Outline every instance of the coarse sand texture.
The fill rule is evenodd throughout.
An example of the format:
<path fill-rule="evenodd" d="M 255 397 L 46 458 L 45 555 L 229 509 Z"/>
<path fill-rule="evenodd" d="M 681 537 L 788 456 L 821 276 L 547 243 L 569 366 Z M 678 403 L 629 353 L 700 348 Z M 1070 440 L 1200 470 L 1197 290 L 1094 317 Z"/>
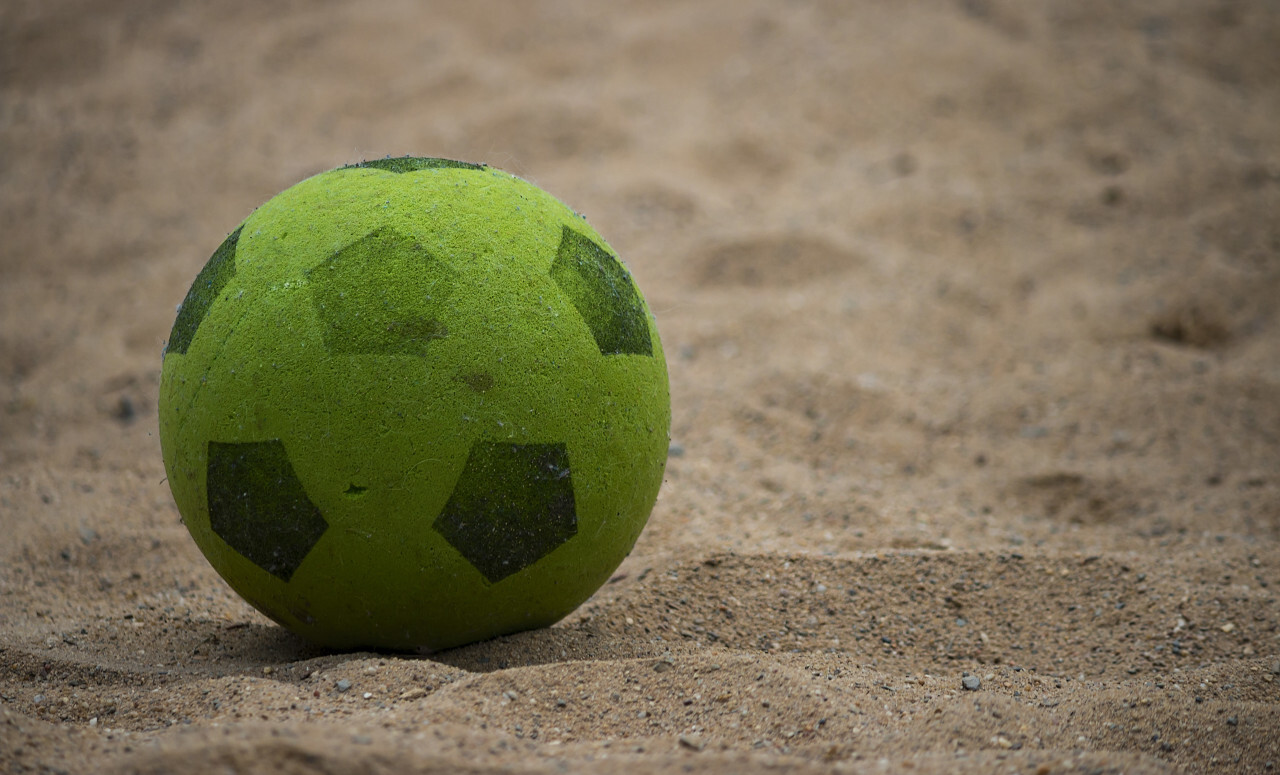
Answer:
<path fill-rule="evenodd" d="M 565 205 L 526 181 L 487 166 L 406 156 L 348 166 L 309 178 L 276 196 L 247 218 L 212 255 L 182 303 L 164 354 L 159 408 L 161 444 L 169 483 L 186 525 L 210 563 L 242 596 L 269 617 L 318 644 L 341 648 L 439 649 L 554 623 L 578 606 L 605 581 L 631 549 L 645 524 L 661 485 L 669 441 L 670 409 L 666 364 L 652 316 L 626 269 L 595 230 Z"/>

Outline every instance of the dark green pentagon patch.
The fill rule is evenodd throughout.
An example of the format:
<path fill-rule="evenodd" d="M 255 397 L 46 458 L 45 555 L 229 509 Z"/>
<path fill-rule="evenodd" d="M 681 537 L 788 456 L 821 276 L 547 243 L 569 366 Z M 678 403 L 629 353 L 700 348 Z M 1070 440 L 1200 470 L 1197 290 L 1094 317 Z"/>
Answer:
<path fill-rule="evenodd" d="M 472 448 L 463 471 L 447 503 L 432 526 L 491 583 L 495 583 L 531 565 L 576 535 L 577 525 L 574 495 L 567 450 L 564 444 L 522 444 L 478 442 Z"/>
<path fill-rule="evenodd" d="M 175 352 L 185 355 L 199 326 L 206 316 L 212 304 L 235 273 L 235 252 L 241 232 L 242 225 L 228 236 L 210 258 L 195 279 L 181 305 L 164 352 Z"/>
<path fill-rule="evenodd" d="M 640 296 L 628 273 L 619 260 L 596 242 L 566 226 L 551 271 L 551 277 L 568 297 L 586 323 L 603 355 L 627 354 L 652 356 L 653 352 L 647 318 Z"/>
<path fill-rule="evenodd" d="M 234 550 L 267 572 L 287 583 L 329 525 L 306 493 L 296 475 L 280 439 L 261 442 L 235 443 L 209 442 L 206 488 L 211 529 Z"/>
<path fill-rule="evenodd" d="M 413 239 L 388 228 L 377 230 L 342 248 L 324 262 L 306 272 L 312 298 L 321 321 L 325 348 L 330 354 L 425 355 L 431 342 L 449 335 L 446 326 L 436 314 L 456 286 L 452 270 L 443 262 L 437 260 Z"/>
<path fill-rule="evenodd" d="M 453 168 L 479 170 L 483 170 L 485 165 L 440 158 L 403 156 L 405 157 L 386 158 L 370 161 L 364 161 L 350 165 L 346 165 L 341 169 L 364 168 L 372 168 L 397 173 L 404 173 L 430 169 Z"/>

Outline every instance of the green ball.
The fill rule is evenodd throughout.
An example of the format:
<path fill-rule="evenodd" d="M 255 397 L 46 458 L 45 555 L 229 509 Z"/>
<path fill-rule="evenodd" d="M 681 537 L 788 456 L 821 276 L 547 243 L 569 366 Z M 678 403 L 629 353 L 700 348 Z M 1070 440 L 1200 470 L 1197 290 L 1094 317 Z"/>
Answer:
<path fill-rule="evenodd" d="M 336 648 L 439 649 L 555 623 L 593 594 L 632 549 L 657 498 L 669 443 L 670 407 L 666 364 L 652 316 L 632 279 L 610 247 L 582 217 L 536 186 L 490 167 L 440 159 L 403 157 L 342 167 L 299 182 L 254 211 L 213 254 L 182 303 L 164 353 L 159 407 L 160 437 L 169 485 L 187 528 L 212 566 L 246 600 L 269 617 L 317 644 Z"/>

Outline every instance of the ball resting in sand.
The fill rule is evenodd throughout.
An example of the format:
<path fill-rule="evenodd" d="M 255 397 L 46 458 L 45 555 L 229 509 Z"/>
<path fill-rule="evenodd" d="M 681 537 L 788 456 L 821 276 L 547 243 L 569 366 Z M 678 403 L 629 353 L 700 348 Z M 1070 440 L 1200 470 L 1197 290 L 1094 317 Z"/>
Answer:
<path fill-rule="evenodd" d="M 555 622 L 593 594 L 629 552 L 648 518 L 662 479 L 671 421 L 665 360 L 651 314 L 629 274 L 602 238 L 579 216 L 542 190 L 514 176 L 477 164 L 407 157 L 343 167 L 305 180 L 273 198 L 247 218 L 212 255 L 181 306 L 164 355 L 160 404 L 161 443 L 170 486 L 188 529 L 209 561 L 236 591 L 266 615 L 315 642 L 332 647 L 443 648 Z"/>

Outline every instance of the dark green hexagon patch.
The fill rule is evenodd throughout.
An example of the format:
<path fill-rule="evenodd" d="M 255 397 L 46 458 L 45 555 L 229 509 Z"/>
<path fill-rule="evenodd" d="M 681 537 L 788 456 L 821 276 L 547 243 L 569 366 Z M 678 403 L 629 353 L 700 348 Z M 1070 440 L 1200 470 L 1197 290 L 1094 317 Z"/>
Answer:
<path fill-rule="evenodd" d="M 577 524 L 574 495 L 567 450 L 564 444 L 522 444 L 479 442 L 472 447 L 463 471 L 447 503 L 433 524 L 433 528 L 467 559 L 490 583 L 495 583 L 533 564 L 577 534 Z"/>
<path fill-rule="evenodd" d="M 235 443 L 209 442 L 206 488 L 211 529 L 234 550 L 259 567 L 285 582 L 289 580 L 328 527 L 326 520 L 310 499 L 296 475 L 280 439 L 261 442 Z"/>
<path fill-rule="evenodd" d="M 376 230 L 339 250 L 327 260 L 306 272 L 312 298 L 321 321 L 324 344 L 330 354 L 425 355 L 432 341 L 448 336 L 448 332 L 438 313 L 455 288 L 453 272 L 444 262 L 438 260 L 413 239 L 389 228 Z"/>
<path fill-rule="evenodd" d="M 568 297 L 586 323 L 603 355 L 628 354 L 653 356 L 652 346 L 646 313 L 639 294 L 627 271 L 615 256 L 591 239 L 566 226 L 551 271 L 551 277 Z"/>
<path fill-rule="evenodd" d="M 236 272 L 235 254 L 242 227 L 239 227 L 227 237 L 207 262 L 195 279 L 181 305 L 164 352 L 173 352 L 185 354 L 199 326 L 206 316 L 210 307 Z"/>
<path fill-rule="evenodd" d="M 430 169 L 451 168 L 483 170 L 486 165 L 440 158 L 403 156 L 403 157 L 387 158 L 369 161 L 365 161 L 345 166 L 341 169 L 364 168 L 370 168 L 399 173 L 404 173 Z"/>

